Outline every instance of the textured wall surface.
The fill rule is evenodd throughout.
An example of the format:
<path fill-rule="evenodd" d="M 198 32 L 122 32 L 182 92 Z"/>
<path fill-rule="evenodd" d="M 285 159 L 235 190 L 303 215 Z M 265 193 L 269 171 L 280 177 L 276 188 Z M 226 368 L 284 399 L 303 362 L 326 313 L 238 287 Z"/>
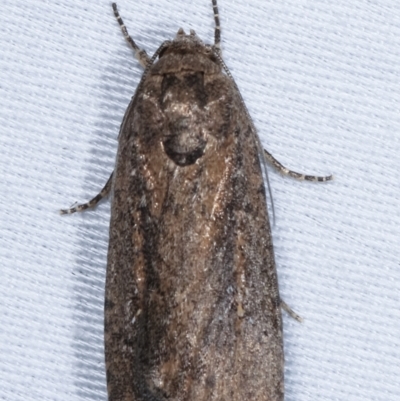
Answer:
<path fill-rule="evenodd" d="M 284 178 L 270 169 L 269 175 L 275 202 L 276 222 L 273 232 L 282 297 L 305 319 L 302 325 L 284 315 L 286 364 L 286 401 L 380 400 L 394 401 L 400 398 L 399 366 L 400 350 L 400 246 L 400 176 L 400 9 L 397 0 L 387 0 L 375 5 L 371 1 L 220 0 L 223 54 L 247 104 L 265 147 L 287 167 L 309 174 L 335 174 L 335 181 L 324 184 L 306 183 Z M 142 71 L 122 37 L 108 1 L 4 1 L 0 15 L 0 190 L 0 399 L 9 401 L 26 400 L 107 400 L 103 356 L 103 300 L 108 231 L 109 203 L 104 201 L 94 212 L 60 217 L 57 210 L 88 199 L 99 191 L 113 169 L 119 126 Z M 130 33 L 151 55 L 163 40 L 173 38 L 178 28 L 194 29 L 205 42 L 213 41 L 212 1 L 204 0 L 122 0 L 118 4 Z"/>

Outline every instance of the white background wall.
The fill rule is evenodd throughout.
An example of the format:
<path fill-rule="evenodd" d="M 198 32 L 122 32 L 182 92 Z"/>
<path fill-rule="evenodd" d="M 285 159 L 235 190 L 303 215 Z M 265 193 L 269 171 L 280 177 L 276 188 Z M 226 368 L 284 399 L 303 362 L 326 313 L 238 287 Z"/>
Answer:
<path fill-rule="evenodd" d="M 239 86 L 265 147 L 289 168 L 311 174 L 334 174 L 337 180 L 327 184 L 301 183 L 269 170 L 276 211 L 276 224 L 273 231 L 282 297 L 306 320 L 301 325 L 284 315 L 286 363 L 286 401 L 380 400 L 393 401 L 400 399 L 400 315 L 399 212 L 400 94 L 400 8 L 397 0 L 374 2 L 363 0 L 310 1 L 288 0 L 220 0 L 223 56 Z M 123 39 L 108 1 L 3 1 L 0 14 L 0 302 L 0 400 L 106 400 L 103 354 L 103 296 L 108 234 L 109 202 L 102 203 L 95 212 L 59 217 L 57 210 L 88 199 L 99 191 L 113 169 L 119 126 L 142 72 Z M 151 55 L 163 40 L 173 38 L 178 28 L 193 29 L 208 44 L 214 39 L 211 1 L 205 0 L 120 0 L 118 6 L 131 34 Z"/>

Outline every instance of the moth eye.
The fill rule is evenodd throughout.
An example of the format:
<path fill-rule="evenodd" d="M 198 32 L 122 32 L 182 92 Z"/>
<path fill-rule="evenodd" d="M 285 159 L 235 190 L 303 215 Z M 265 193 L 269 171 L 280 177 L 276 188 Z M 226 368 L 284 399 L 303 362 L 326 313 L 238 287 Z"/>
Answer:
<path fill-rule="evenodd" d="M 220 64 L 218 57 L 215 54 L 215 49 L 211 46 L 205 46 L 204 51 L 204 53 L 213 63 Z"/>
<path fill-rule="evenodd" d="M 163 48 L 159 54 L 158 56 L 159 60 L 165 53 L 169 48 L 169 46 L 167 46 Z"/>
<path fill-rule="evenodd" d="M 214 52 L 211 52 L 209 56 L 210 60 L 215 63 L 218 63 L 219 60 L 218 59 L 215 55 Z"/>

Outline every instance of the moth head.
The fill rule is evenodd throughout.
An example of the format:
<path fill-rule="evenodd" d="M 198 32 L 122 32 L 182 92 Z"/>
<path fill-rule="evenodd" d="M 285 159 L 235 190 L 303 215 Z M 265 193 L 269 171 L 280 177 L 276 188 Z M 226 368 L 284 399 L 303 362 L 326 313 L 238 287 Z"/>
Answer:
<path fill-rule="evenodd" d="M 183 29 L 184 28 L 179 28 L 179 29 L 176 35 L 176 40 L 182 39 L 183 38 L 187 36 L 190 37 L 197 37 L 197 36 L 194 30 L 191 29 L 189 35 L 187 35 Z"/>
<path fill-rule="evenodd" d="M 197 35 L 194 30 L 190 30 L 190 34 L 186 34 L 184 30 L 180 27 L 173 41 L 165 41 L 161 46 L 158 53 L 159 60 L 152 66 L 151 74 L 158 74 L 162 75 L 169 73 L 185 70 L 192 71 L 199 71 L 207 73 L 219 73 L 221 69 L 220 64 L 215 54 L 215 47 L 204 43 Z"/>
<path fill-rule="evenodd" d="M 184 30 L 180 27 L 174 39 L 175 44 L 176 43 L 195 43 L 204 46 L 204 44 L 201 40 L 197 35 L 194 30 L 191 29 L 189 34 L 186 34 Z"/>

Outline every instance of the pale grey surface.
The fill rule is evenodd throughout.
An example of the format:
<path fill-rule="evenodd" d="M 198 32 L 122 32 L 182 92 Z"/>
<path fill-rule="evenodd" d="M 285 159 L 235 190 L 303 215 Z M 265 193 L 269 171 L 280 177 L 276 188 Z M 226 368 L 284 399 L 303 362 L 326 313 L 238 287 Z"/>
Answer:
<path fill-rule="evenodd" d="M 400 9 L 397 1 L 382 1 L 377 6 L 368 1 L 246 1 L 220 0 L 223 55 L 241 90 L 264 145 L 286 166 L 304 173 L 335 174 L 336 181 L 326 184 L 301 183 L 269 171 L 276 211 L 274 238 L 282 296 L 306 321 L 301 325 L 285 316 L 286 377 L 286 401 L 325 400 L 371 400 L 394 401 L 400 399 L 400 333 L 399 171 L 400 138 Z M 119 125 L 142 72 L 122 38 L 108 1 L 4 1 L 1 8 L 0 107 L 1 134 L 0 295 L 0 400 L 106 400 L 103 354 L 103 292 L 107 247 L 109 204 L 104 202 L 95 212 L 61 218 L 56 211 L 77 201 L 86 201 L 101 189 L 113 167 Z M 151 55 L 163 40 L 173 38 L 178 28 L 194 29 L 205 42 L 213 41 L 212 1 L 120 1 L 119 7 L 131 34 Z"/>

